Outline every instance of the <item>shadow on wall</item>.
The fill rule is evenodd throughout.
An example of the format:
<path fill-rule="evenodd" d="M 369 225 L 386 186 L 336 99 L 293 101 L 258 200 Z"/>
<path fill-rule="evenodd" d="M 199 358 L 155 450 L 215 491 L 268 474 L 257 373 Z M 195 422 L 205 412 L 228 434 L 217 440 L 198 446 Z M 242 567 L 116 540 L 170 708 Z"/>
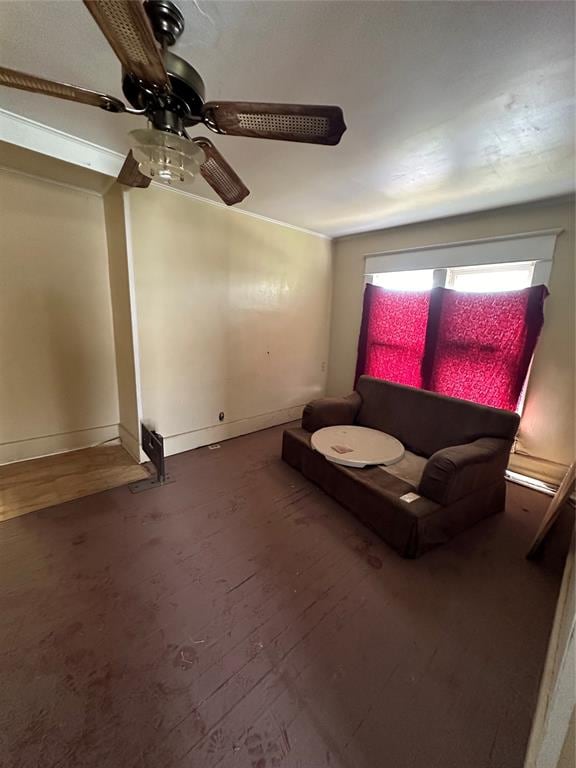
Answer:
<path fill-rule="evenodd" d="M 99 412 L 102 395 L 99 385 L 100 376 L 98 361 L 102 359 L 102 351 L 98 349 L 99 340 L 96 333 L 92 339 L 78 323 L 78 318 L 82 316 L 82 297 L 72 300 L 64 291 L 60 292 L 49 291 L 43 298 L 43 309 L 42 314 L 44 326 L 38 331 L 44 340 L 44 357 L 49 363 L 46 371 L 45 392 L 50 393 L 53 416 L 53 422 L 58 424 L 58 433 L 64 433 L 78 431 L 96 426 L 94 422 L 94 414 Z"/>

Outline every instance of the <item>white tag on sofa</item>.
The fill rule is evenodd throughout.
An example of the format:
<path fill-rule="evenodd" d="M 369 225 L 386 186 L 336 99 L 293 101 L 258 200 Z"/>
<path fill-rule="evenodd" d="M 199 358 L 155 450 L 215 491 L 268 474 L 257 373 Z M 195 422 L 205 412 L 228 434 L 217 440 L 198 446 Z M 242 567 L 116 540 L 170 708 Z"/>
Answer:
<path fill-rule="evenodd" d="M 407 503 L 411 503 L 416 500 L 420 498 L 420 495 L 416 494 L 412 492 L 408 492 L 399 498 Z"/>

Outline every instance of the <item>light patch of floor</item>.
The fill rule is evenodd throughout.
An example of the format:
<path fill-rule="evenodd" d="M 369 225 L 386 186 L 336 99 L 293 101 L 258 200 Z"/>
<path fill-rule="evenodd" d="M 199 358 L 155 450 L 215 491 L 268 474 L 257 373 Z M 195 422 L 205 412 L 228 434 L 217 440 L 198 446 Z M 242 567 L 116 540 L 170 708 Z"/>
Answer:
<path fill-rule="evenodd" d="M 34 511 L 143 479 L 148 477 L 148 471 L 140 465 L 119 445 L 109 446 L 99 446 L 11 464 L 0 467 L 0 522 Z"/>

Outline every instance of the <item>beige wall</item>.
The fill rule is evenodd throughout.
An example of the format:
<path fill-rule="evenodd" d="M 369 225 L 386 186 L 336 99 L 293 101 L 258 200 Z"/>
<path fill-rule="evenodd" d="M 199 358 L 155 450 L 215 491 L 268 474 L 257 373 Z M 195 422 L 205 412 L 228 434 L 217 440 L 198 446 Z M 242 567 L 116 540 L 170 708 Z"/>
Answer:
<path fill-rule="evenodd" d="M 0 463 L 82 447 L 120 435 L 125 446 L 137 457 L 140 415 L 167 436 L 168 454 L 299 417 L 302 404 L 324 392 L 328 357 L 331 280 L 331 253 L 329 240 L 160 189 L 124 192 L 116 185 L 104 196 L 14 172 L 0 173 L 1 210 L 0 305 Z M 219 411 L 225 411 L 224 423 L 218 422 Z"/>
<path fill-rule="evenodd" d="M 574 210 L 572 201 L 565 199 L 512 207 L 363 234 L 337 240 L 334 245 L 333 299 L 328 390 L 332 395 L 350 391 L 353 383 L 357 341 L 361 318 L 364 265 L 364 257 L 371 253 L 551 228 L 563 228 L 564 232 L 558 237 L 549 287 L 551 295 L 547 300 L 545 310 L 545 324 L 536 352 L 529 383 L 519 442 L 519 450 L 531 456 L 566 465 L 574 458 L 575 338 Z"/>
<path fill-rule="evenodd" d="M 172 453 L 298 417 L 303 404 L 324 392 L 328 351 L 331 276 L 331 245 L 326 239 L 219 207 L 159 188 L 130 191 L 130 202 L 139 338 L 143 417 L 168 438 L 167 451 Z M 225 412 L 224 425 L 219 425 L 219 411 Z"/>
<path fill-rule="evenodd" d="M 0 181 L 0 463 L 80 447 L 117 435 L 118 405 L 103 203 L 96 194 L 1 170 Z"/>

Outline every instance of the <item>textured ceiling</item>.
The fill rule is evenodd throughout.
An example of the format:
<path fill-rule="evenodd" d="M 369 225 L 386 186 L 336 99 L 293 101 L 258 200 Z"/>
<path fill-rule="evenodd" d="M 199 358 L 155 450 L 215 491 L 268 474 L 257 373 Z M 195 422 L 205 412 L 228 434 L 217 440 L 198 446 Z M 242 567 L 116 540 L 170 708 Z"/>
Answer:
<path fill-rule="evenodd" d="M 330 235 L 401 224 L 531 200 L 568 192 L 574 187 L 574 4 L 552 0 L 541 2 L 387 2 L 291 0 L 271 2 L 179 0 L 188 27 L 174 51 L 189 60 L 203 75 L 209 100 L 222 99 L 341 104 L 349 128 L 338 148 L 329 148 L 234 137 L 212 137 L 252 191 L 243 209 Z M 0 2 L 0 64 L 121 96 L 120 67 L 85 8 L 78 0 Z M 127 151 L 127 131 L 142 125 L 142 118 L 108 114 L 100 110 L 0 87 L 0 107 L 120 152 Z M 192 190 L 197 194 L 217 199 L 200 179 Z"/>

